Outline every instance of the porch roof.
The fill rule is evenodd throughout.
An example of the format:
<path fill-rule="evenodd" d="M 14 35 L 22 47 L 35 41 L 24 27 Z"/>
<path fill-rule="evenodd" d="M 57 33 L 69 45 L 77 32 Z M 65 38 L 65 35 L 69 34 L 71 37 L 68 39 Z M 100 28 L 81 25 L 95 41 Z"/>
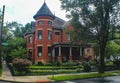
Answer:
<path fill-rule="evenodd" d="M 52 47 L 54 47 L 52 48 L 60 46 L 65 47 L 91 47 L 91 45 L 89 44 L 80 44 L 67 42 L 66 43 L 60 42 L 58 43 L 53 43 Z"/>

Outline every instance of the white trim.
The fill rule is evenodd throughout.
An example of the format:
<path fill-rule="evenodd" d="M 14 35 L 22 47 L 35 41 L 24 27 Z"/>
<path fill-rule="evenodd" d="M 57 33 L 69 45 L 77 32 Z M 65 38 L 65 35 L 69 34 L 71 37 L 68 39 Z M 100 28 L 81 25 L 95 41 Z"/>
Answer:
<path fill-rule="evenodd" d="M 36 47 L 42 46 L 44 45 L 40 44 L 35 46 L 38 46 Z"/>

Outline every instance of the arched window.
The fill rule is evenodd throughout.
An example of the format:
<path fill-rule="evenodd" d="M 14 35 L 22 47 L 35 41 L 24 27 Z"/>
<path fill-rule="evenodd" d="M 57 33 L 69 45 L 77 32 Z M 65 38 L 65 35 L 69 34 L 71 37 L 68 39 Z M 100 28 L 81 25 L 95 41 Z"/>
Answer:
<path fill-rule="evenodd" d="M 50 21 L 48 21 L 48 25 L 52 25 L 52 22 Z"/>
<path fill-rule="evenodd" d="M 38 21 L 38 25 L 42 25 L 42 21 Z"/>

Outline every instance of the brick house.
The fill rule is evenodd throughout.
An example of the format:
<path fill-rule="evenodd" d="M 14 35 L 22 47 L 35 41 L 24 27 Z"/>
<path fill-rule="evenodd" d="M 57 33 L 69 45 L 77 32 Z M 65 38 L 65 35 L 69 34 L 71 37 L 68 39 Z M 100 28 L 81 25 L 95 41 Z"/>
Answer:
<path fill-rule="evenodd" d="M 25 34 L 25 35 L 26 42 L 27 54 L 30 60 L 34 63 L 43 63 L 48 62 L 53 60 L 51 59 L 53 59 L 62 63 L 63 62 L 70 61 L 74 61 L 78 60 L 79 61 L 86 57 L 92 59 L 94 58 L 94 52 L 90 46 L 91 45 L 82 45 L 81 43 L 79 44 L 73 44 L 71 43 L 71 39 L 70 35 L 65 32 L 68 30 L 69 30 L 73 29 L 71 25 L 70 26 L 70 21 L 67 22 L 56 16 L 52 14 L 52 13 L 48 7 L 45 2 L 44 2 L 42 6 L 39 10 L 34 16 L 35 22 L 31 22 L 31 26 L 27 31 Z"/>

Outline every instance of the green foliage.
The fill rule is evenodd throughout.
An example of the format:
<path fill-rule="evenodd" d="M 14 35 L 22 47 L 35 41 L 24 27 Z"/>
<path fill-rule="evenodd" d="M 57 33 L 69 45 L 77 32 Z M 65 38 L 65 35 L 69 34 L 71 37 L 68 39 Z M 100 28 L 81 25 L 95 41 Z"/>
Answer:
<path fill-rule="evenodd" d="M 31 25 L 29 23 L 24 26 L 26 27 L 23 27 L 23 25 L 16 22 L 9 22 L 11 23 L 6 23 L 6 24 L 3 30 L 3 40 L 1 41 L 9 43 L 8 44 L 8 46 L 3 46 L 2 51 L 4 56 L 3 57 L 3 58 L 7 58 L 7 61 L 11 62 L 9 61 L 13 60 L 11 59 L 17 57 L 18 56 L 19 57 L 23 57 L 24 59 L 26 54 L 26 50 L 25 47 L 26 49 L 25 41 L 24 36 L 23 38 L 25 31 L 26 33 L 27 28 Z M 21 54 L 20 52 L 21 50 Z M 13 57 L 12 55 L 13 53 Z"/>
<path fill-rule="evenodd" d="M 116 39 L 116 40 L 113 41 L 118 45 L 120 45 L 120 39 Z"/>
<path fill-rule="evenodd" d="M 120 54 L 120 45 L 116 44 L 113 40 L 112 42 L 108 42 L 107 46 L 106 47 L 106 52 L 105 52 L 107 57 L 113 56 L 114 58 L 114 59 L 118 57 Z"/>
<path fill-rule="evenodd" d="M 65 63 L 62 63 L 62 66 L 76 66 L 76 63 L 71 61 L 69 61 Z"/>
<path fill-rule="evenodd" d="M 83 70 L 83 68 L 76 68 L 76 72 L 82 72 Z"/>
<path fill-rule="evenodd" d="M 112 66 L 113 65 L 113 61 L 108 61 L 107 63 L 106 61 L 106 66 Z"/>
<path fill-rule="evenodd" d="M 15 49 L 11 50 L 10 54 L 13 59 L 16 58 L 27 58 L 26 53 L 26 49 L 22 47 L 18 47 L 18 49 Z"/>
<path fill-rule="evenodd" d="M 116 67 L 120 67 L 120 59 L 118 60 L 113 61 L 113 63 Z"/>
<path fill-rule="evenodd" d="M 4 58 L 7 58 L 7 61 L 12 61 L 8 59 L 12 59 L 17 57 L 24 58 L 26 57 L 26 52 L 27 54 L 25 47 L 25 39 L 16 37 L 16 38 L 9 40 L 8 41 L 9 45 L 8 43 L 8 46 L 4 46 L 3 49 L 3 54 L 5 55 Z M 8 58 L 8 57 L 9 57 L 10 58 Z"/>
<path fill-rule="evenodd" d="M 79 66 L 35 66 L 31 65 L 33 66 L 29 66 L 29 70 L 28 75 L 46 75 L 47 74 L 48 75 L 54 72 L 54 74 L 59 74 L 72 73 L 82 72 L 83 71 L 83 67 Z"/>
<path fill-rule="evenodd" d="M 36 75 L 48 75 L 54 72 L 54 74 L 59 74 L 72 73 L 76 73 L 76 70 L 64 70 L 60 69 L 62 70 L 29 70 L 29 73 Z"/>
<path fill-rule="evenodd" d="M 43 65 L 46 66 L 52 66 L 52 62 L 47 62 Z"/>
<path fill-rule="evenodd" d="M 24 28 L 23 25 L 16 22 L 9 22 L 11 23 L 6 23 L 6 24 L 5 28 L 9 30 L 9 31 L 7 32 L 12 33 L 13 37 L 20 37 L 24 38 L 24 34 L 29 27 L 30 25 L 30 23 L 27 23 Z"/>
<path fill-rule="evenodd" d="M 55 70 L 64 69 L 73 69 L 73 70 L 77 68 L 82 68 L 82 66 L 53 66 L 55 67 L 51 66 L 37 66 L 31 65 L 33 66 L 29 66 L 29 69 L 38 70 L 50 70 L 57 69 Z"/>
<path fill-rule="evenodd" d="M 100 49 L 99 48 L 100 61 L 99 68 L 99 72 L 103 73 L 104 71 L 104 63 L 105 49 L 108 41 L 112 39 L 112 40 L 116 38 L 120 38 L 120 35 L 115 33 L 118 33 L 120 30 L 120 29 L 117 25 L 119 24 L 119 21 L 118 21 L 120 18 L 119 19 L 120 5 L 119 7 L 120 0 L 60 0 L 62 4 L 61 7 L 68 12 L 69 15 L 68 15 L 72 20 L 72 22 L 71 23 L 75 30 L 77 35 L 76 35 L 78 39 L 80 39 L 84 41 L 84 43 L 92 42 L 97 43 Z"/>
<path fill-rule="evenodd" d="M 87 61 L 84 61 L 83 63 L 83 67 L 85 72 L 90 72 L 91 70 L 91 63 Z"/>

